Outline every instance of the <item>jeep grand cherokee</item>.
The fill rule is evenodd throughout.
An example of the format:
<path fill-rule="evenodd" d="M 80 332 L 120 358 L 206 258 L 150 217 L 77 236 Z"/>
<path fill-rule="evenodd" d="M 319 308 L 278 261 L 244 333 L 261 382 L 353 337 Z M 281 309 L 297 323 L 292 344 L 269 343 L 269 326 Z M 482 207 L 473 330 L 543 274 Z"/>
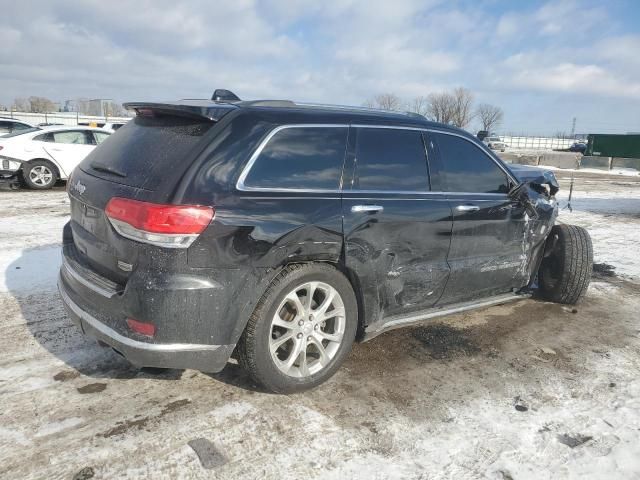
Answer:
<path fill-rule="evenodd" d="M 310 388 L 326 380 L 339 368 L 355 340 L 366 340 L 386 331 L 448 314 L 526 298 L 537 290 L 544 299 L 574 304 L 586 291 L 592 266 L 591 241 L 585 229 L 557 224 L 556 181 L 552 173 L 528 170 L 526 178 L 520 177 L 481 142 L 461 129 L 428 121 L 422 116 L 345 107 L 304 105 L 286 101 L 241 101 L 227 90 L 210 101 L 126 104 L 137 116 L 100 145 L 75 170 L 69 182 L 71 219 L 64 229 L 63 263 L 59 280 L 60 294 L 71 317 L 84 330 L 137 365 L 220 371 L 233 354 L 253 378 L 274 392 L 291 392 Z"/>

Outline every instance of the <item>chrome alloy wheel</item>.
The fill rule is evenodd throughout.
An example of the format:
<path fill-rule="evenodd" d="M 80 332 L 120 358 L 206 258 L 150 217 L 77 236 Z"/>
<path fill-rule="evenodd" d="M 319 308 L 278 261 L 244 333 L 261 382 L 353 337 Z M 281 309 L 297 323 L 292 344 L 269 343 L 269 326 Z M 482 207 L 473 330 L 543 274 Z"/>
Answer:
<path fill-rule="evenodd" d="M 345 309 L 343 301 L 338 291 L 328 284 L 321 282 L 306 282 L 289 292 L 279 306 L 271 322 L 269 345 L 272 360 L 281 372 L 291 377 L 307 377 L 315 374 L 325 368 L 337 354 L 345 333 Z"/>
<path fill-rule="evenodd" d="M 53 178 L 53 173 L 47 166 L 41 165 L 37 165 L 32 168 L 29 172 L 29 177 L 32 183 L 39 186 L 47 186 L 52 182 Z"/>

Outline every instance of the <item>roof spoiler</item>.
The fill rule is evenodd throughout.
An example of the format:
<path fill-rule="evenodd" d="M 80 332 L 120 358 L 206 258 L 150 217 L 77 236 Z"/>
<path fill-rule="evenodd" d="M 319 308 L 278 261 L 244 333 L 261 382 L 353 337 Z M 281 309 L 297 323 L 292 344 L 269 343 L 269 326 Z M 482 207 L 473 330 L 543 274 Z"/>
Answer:
<path fill-rule="evenodd" d="M 131 102 L 123 104 L 124 108 L 131 111 L 135 111 L 138 116 L 150 116 L 155 114 L 173 116 L 188 117 L 202 120 L 217 121 L 232 110 L 239 108 L 231 104 L 220 103 L 218 104 L 213 104 L 208 101 L 183 101 L 179 102 Z"/>

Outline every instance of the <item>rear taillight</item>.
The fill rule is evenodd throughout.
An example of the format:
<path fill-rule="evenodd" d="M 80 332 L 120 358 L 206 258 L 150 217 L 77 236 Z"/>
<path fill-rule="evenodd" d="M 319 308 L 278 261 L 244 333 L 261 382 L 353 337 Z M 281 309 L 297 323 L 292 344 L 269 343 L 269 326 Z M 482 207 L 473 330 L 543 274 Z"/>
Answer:
<path fill-rule="evenodd" d="M 168 248 L 187 248 L 208 226 L 214 217 L 215 211 L 212 207 L 206 206 L 157 204 L 122 198 L 114 197 L 107 204 L 105 212 L 111 223 L 117 232 L 124 237 L 134 240 Z"/>
<path fill-rule="evenodd" d="M 126 321 L 129 328 L 133 331 L 137 333 L 145 336 L 152 337 L 155 335 L 156 329 L 155 325 L 153 323 L 141 322 L 134 319 L 128 318 Z"/>

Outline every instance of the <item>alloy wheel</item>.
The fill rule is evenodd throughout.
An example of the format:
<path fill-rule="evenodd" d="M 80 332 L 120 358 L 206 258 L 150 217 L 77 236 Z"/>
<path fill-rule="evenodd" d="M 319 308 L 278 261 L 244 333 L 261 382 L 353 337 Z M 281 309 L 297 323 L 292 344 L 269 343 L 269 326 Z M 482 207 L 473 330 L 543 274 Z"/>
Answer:
<path fill-rule="evenodd" d="M 345 309 L 343 301 L 337 290 L 327 283 L 319 282 L 306 282 L 290 291 L 280 304 L 271 322 L 269 348 L 272 360 L 281 372 L 292 377 L 306 377 L 316 374 L 329 365 L 339 350 L 345 331 Z"/>
<path fill-rule="evenodd" d="M 29 172 L 29 178 L 33 184 L 44 187 L 48 185 L 52 182 L 53 178 L 53 172 L 46 166 L 42 165 L 38 165 L 31 168 Z"/>

